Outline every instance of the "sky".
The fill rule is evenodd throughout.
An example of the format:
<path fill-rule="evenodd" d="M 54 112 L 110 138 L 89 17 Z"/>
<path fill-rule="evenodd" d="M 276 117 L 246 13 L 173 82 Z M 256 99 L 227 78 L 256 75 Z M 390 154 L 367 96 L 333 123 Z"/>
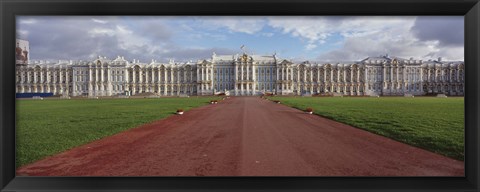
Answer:
<path fill-rule="evenodd" d="M 444 60 L 464 60 L 464 16 L 296 16 L 273 16 L 267 17 L 251 16 L 115 16 L 17 16 L 17 38 L 29 40 L 31 60 L 92 60 L 100 55 L 113 59 L 120 55 L 130 61 L 134 59 L 149 63 L 152 59 L 165 62 L 171 59 L 181 62 L 211 58 L 213 51 L 217 54 L 240 54 L 245 52 L 249 54 L 266 55 L 277 54 L 278 57 L 295 61 L 357 61 L 367 57 L 385 55 L 426 60 L 440 57 Z"/>

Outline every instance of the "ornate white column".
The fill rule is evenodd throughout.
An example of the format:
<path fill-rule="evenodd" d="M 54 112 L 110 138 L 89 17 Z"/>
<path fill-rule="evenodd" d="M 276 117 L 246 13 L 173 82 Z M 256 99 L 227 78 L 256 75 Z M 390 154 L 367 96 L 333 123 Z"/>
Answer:
<path fill-rule="evenodd" d="M 242 82 L 242 84 L 245 79 L 244 71 L 245 63 L 242 63 L 241 66 L 241 71 L 240 78 Z"/>
<path fill-rule="evenodd" d="M 354 68 L 350 68 L 349 71 L 350 69 L 350 83 L 353 84 L 353 82 L 357 81 L 353 78 L 354 70 Z"/>
<path fill-rule="evenodd" d="M 208 67 L 206 65 L 205 67 L 205 71 L 204 69 L 205 75 L 205 80 L 207 81 L 205 85 L 206 89 L 206 90 L 210 90 L 211 89 L 210 84 L 208 81 L 210 80 L 210 75 L 208 71 Z"/>
<path fill-rule="evenodd" d="M 176 70 L 177 74 L 177 79 L 176 77 L 177 81 L 177 84 L 181 82 L 181 74 L 180 76 L 181 72 L 179 67 L 177 67 L 177 72 Z"/>
<path fill-rule="evenodd" d="M 279 77 L 279 69 L 280 68 L 276 67 L 276 74 L 277 72 L 276 76 L 276 80 L 280 80 Z"/>
<path fill-rule="evenodd" d="M 112 75 L 112 71 L 110 67 L 111 66 L 107 66 L 107 96 L 111 96 L 113 93 L 112 94 L 113 88 L 112 83 L 113 79 Z M 118 75 L 115 75 L 115 81 L 118 82 L 119 80 L 119 79 Z M 117 85 L 116 86 L 116 91 L 119 91 L 119 89 Z"/>
<path fill-rule="evenodd" d="M 240 90 L 240 95 L 244 95 L 244 85 L 245 87 L 244 81 L 245 77 L 244 79 L 244 63 L 242 62 L 240 66 L 240 87 L 241 85 Z"/>
<path fill-rule="evenodd" d="M 427 67 L 426 71 L 427 69 L 427 82 L 430 82 L 431 80 L 431 72 L 429 68 Z"/>
<path fill-rule="evenodd" d="M 399 68 L 397 65 L 396 70 L 396 78 L 395 79 L 396 85 L 395 89 L 396 87 L 398 93 L 398 90 L 400 86 L 399 85 L 400 83 L 399 78 L 400 80 L 399 75 Z"/>
<path fill-rule="evenodd" d="M 244 88 L 243 79 L 243 63 L 240 63 L 239 68 L 240 73 L 238 77 L 239 78 L 240 90 L 240 91 L 239 95 L 243 95 L 243 86 Z"/>
<path fill-rule="evenodd" d="M 233 82 L 234 86 L 235 95 L 239 94 L 238 93 L 238 63 L 234 63 L 234 76 L 235 78 Z"/>
<path fill-rule="evenodd" d="M 289 77 L 289 68 L 287 64 L 286 69 L 286 79 L 288 83 Z"/>
<path fill-rule="evenodd" d="M 70 95 L 71 95 L 69 88 L 69 85 L 70 81 L 69 83 L 68 69 L 66 69 L 64 74 L 64 78 L 62 80 L 62 72 L 63 72 L 62 70 L 59 76 L 60 79 L 59 82 L 60 83 L 65 85 L 65 93 L 63 94 Z M 65 81 L 65 83 L 62 82 Z"/>
<path fill-rule="evenodd" d="M 47 68 L 44 74 L 45 76 L 44 80 L 46 81 L 43 83 L 47 84 L 50 84 L 50 80 L 51 82 L 50 77 L 50 73 L 51 73 Z"/>
<path fill-rule="evenodd" d="M 366 92 L 369 87 L 368 84 L 369 86 L 369 81 L 372 79 L 368 76 L 370 75 L 368 72 L 368 67 L 365 66 L 364 71 L 364 76 L 365 74 L 364 79 L 364 93 L 367 94 Z"/>
<path fill-rule="evenodd" d="M 158 83 L 159 77 L 157 77 L 159 76 L 155 77 L 155 74 L 156 76 L 155 69 L 159 70 L 157 69 L 159 68 L 152 68 L 151 75 L 152 79 L 151 80 L 152 85 L 155 85 L 153 84 Z M 158 71 L 157 73 L 158 76 Z"/>
<path fill-rule="evenodd" d="M 306 75 L 307 69 L 305 66 L 303 73 L 304 71 L 303 77 L 304 87 L 306 85 L 307 81 L 307 76 Z"/>
<path fill-rule="evenodd" d="M 104 81 L 105 83 L 104 78 L 104 71 L 103 66 L 101 66 L 100 71 L 100 73 L 96 75 L 99 75 L 100 76 L 99 80 L 100 78 L 100 85 L 99 83 L 100 89 L 100 96 L 104 96 Z"/>
<path fill-rule="evenodd" d="M 145 77 L 146 73 L 144 70 L 146 69 L 140 68 L 139 69 L 139 82 L 137 83 L 142 84 L 144 83 L 144 79 L 146 76 Z"/>
<path fill-rule="evenodd" d="M 286 81 L 287 85 L 287 90 L 290 94 L 291 90 L 291 86 L 292 86 L 290 74 L 290 69 L 288 65 L 286 67 L 287 71 L 286 76 L 287 74 L 287 83 Z"/>
<path fill-rule="evenodd" d="M 394 67 L 390 66 L 390 79 L 389 77 L 390 82 L 394 81 L 393 76 L 393 68 Z"/>
<path fill-rule="evenodd" d="M 208 69 L 208 68 L 206 65 L 204 68 L 205 80 L 208 80 L 206 81 L 210 80 Z"/>
<path fill-rule="evenodd" d="M 170 83 L 173 84 L 174 82 L 174 69 L 175 68 L 171 67 L 170 72 Z M 173 87 L 172 90 L 173 92 Z"/>
<path fill-rule="evenodd" d="M 88 79 L 88 96 L 92 96 L 93 94 L 93 76 L 92 72 L 94 72 L 91 70 L 94 70 L 90 67 L 88 67 L 89 78 Z"/>
<path fill-rule="evenodd" d="M 298 83 L 300 82 L 300 69 L 297 65 L 297 80 L 296 78 L 297 85 L 298 87 Z"/>
<path fill-rule="evenodd" d="M 247 91 L 247 95 L 251 94 L 250 93 L 250 77 L 249 70 L 250 72 L 249 67 L 250 69 L 249 64 L 250 63 L 247 63 L 246 68 L 246 73 L 247 71 L 246 76 L 247 83 L 246 84 L 247 88 L 246 86 Z"/>
<path fill-rule="evenodd" d="M 78 77 L 75 75 L 75 71 L 72 67 L 72 83 L 71 81 L 72 85 L 72 93 L 69 93 L 73 96 L 77 96 L 77 92 L 76 81 L 75 77 Z M 66 75 L 66 80 L 67 86 L 69 81 L 68 72 L 68 68 L 66 71 L 67 77 Z M 67 89 L 69 92 L 68 88 Z"/>
<path fill-rule="evenodd" d="M 179 95 L 180 93 L 181 86 L 180 82 L 181 78 L 180 80 L 180 70 L 177 66 L 176 70 L 176 74 L 175 72 L 176 76 L 176 81 L 174 86 L 177 88 L 176 91 L 176 93 L 174 94 Z"/>
<path fill-rule="evenodd" d="M 51 92 L 50 89 L 50 83 L 49 81 L 50 77 L 48 69 L 44 72 L 43 76 L 44 75 L 45 75 L 43 83 L 42 87 L 46 86 L 46 89 L 43 90 L 43 92 Z"/>
<path fill-rule="evenodd" d="M 181 78 L 180 74 L 181 74 L 180 68 L 177 68 L 177 86 L 176 84 L 177 88 L 177 95 L 181 94 L 180 93 L 181 85 L 180 87 L 181 83 Z"/>
<path fill-rule="evenodd" d="M 327 81 L 326 76 L 326 67 L 325 69 L 322 65 L 323 71 L 323 76 L 324 80 L 323 78 L 324 85 L 326 81 Z"/>
<path fill-rule="evenodd" d="M 460 75 L 460 70 L 458 69 L 455 70 L 456 76 L 456 82 L 460 82 L 460 77 L 459 79 Z"/>
<path fill-rule="evenodd" d="M 202 80 L 204 81 L 208 80 L 206 68 L 206 66 L 202 66 Z"/>
<path fill-rule="evenodd" d="M 193 83 L 193 72 L 192 67 L 189 72 L 190 74 L 190 82 L 188 83 Z"/>
<path fill-rule="evenodd" d="M 309 76 L 309 81 L 308 85 L 309 83 L 309 88 L 310 94 L 313 93 L 313 70 L 311 66 L 309 68 L 310 78 Z"/>
<path fill-rule="evenodd" d="M 386 83 L 387 85 L 386 81 L 387 83 L 386 74 L 386 66 L 384 63 L 383 68 L 383 75 L 382 80 L 383 84 L 382 82 L 383 86 L 382 85 L 383 89 L 386 89 Z M 383 90 L 382 91 L 383 93 Z"/>
<path fill-rule="evenodd" d="M 95 82 L 98 82 L 96 83 L 100 82 L 99 74 L 100 74 L 99 70 L 101 70 L 99 68 L 95 68 Z"/>
<path fill-rule="evenodd" d="M 196 68 L 196 78 L 197 84 L 200 80 L 200 70 L 198 66 Z"/>
<path fill-rule="evenodd" d="M 29 84 L 31 82 L 30 77 L 30 72 L 28 71 L 26 71 L 26 82 L 25 83 Z M 27 70 L 28 70 L 28 69 L 27 68 Z"/>
<path fill-rule="evenodd" d="M 131 82 L 135 84 L 136 82 L 136 73 L 135 68 L 132 68 L 132 81 Z"/>
<path fill-rule="evenodd" d="M 163 94 L 164 96 L 167 95 L 167 69 L 166 67 L 162 68 L 164 69 L 163 74 L 163 89 L 164 87 Z M 199 75 L 198 77 L 197 75 L 197 82 L 198 82 Z M 197 73 L 198 75 L 198 67 L 197 69 Z"/>
<path fill-rule="evenodd" d="M 256 86 L 257 82 L 256 79 L 257 81 L 256 75 L 257 77 L 255 65 L 256 64 L 252 63 L 252 78 L 253 82 L 252 80 L 253 84 L 252 86 L 253 90 L 253 94 L 252 92 L 253 96 L 256 92 Z"/>
<path fill-rule="evenodd" d="M 37 84 L 39 80 L 38 78 L 38 74 L 39 72 L 34 69 L 34 73 L 33 71 L 34 76 L 33 80 L 33 84 Z"/>
<path fill-rule="evenodd" d="M 44 81 L 44 77 L 43 70 L 40 70 L 40 78 L 39 83 L 42 84 L 43 84 Z M 42 93 L 43 91 L 43 85 L 42 86 Z"/>

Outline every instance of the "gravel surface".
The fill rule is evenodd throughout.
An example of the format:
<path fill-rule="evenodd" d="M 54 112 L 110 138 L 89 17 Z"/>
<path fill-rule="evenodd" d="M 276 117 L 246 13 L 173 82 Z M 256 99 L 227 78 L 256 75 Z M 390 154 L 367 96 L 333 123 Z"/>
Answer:
<path fill-rule="evenodd" d="M 365 131 L 315 115 L 309 115 L 299 110 L 256 97 L 232 97 L 218 103 L 193 109 L 182 115 L 177 115 L 132 129 L 67 151 L 19 168 L 16 175 L 45 176 L 464 176 L 464 162 L 456 160 L 405 144 Z"/>

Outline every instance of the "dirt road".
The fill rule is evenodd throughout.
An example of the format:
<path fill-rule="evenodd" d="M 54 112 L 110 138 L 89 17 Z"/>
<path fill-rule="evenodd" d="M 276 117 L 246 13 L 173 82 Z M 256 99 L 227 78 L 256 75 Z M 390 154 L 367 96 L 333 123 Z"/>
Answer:
<path fill-rule="evenodd" d="M 217 104 L 197 108 L 187 112 L 183 115 L 178 115 L 117 134 L 73 149 L 22 167 L 17 170 L 17 175 L 68 176 L 464 176 L 464 162 L 455 160 L 414 147 L 315 115 L 309 115 L 292 108 L 255 97 L 233 97 Z"/>

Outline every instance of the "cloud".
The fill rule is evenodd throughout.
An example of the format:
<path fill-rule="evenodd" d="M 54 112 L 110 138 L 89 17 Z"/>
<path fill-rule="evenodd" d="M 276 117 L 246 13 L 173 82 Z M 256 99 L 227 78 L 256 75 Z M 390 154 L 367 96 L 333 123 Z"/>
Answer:
<path fill-rule="evenodd" d="M 37 22 L 37 20 L 30 18 L 31 19 L 26 19 L 20 20 L 20 22 L 18 23 L 23 24 L 28 24 L 26 25 L 31 24 L 36 24 Z"/>
<path fill-rule="evenodd" d="M 306 50 L 311 50 L 317 47 L 317 45 L 313 44 L 309 44 L 306 46 Z"/>
<path fill-rule="evenodd" d="M 29 33 L 28 31 L 24 30 L 17 30 L 16 33 L 17 38 L 24 39 L 26 39 Z"/>
<path fill-rule="evenodd" d="M 312 50 L 315 45 L 323 44 L 330 38 L 335 35 L 339 35 L 345 37 L 360 37 L 399 27 L 408 27 L 413 24 L 415 17 L 371 17 L 373 16 L 365 17 L 336 16 L 326 17 L 306 17 L 302 16 L 300 17 L 269 17 L 269 25 L 285 34 L 289 34 L 302 39 L 306 42 L 305 47 L 306 50 Z"/>
<path fill-rule="evenodd" d="M 254 34 L 262 30 L 266 23 L 266 20 L 261 17 L 242 17 L 240 20 L 239 17 L 198 17 L 196 18 L 200 25 L 208 29 L 212 30 L 216 30 L 224 28 L 228 30 L 228 31 L 232 33 L 237 32 L 249 34 Z"/>
<path fill-rule="evenodd" d="M 427 41 L 438 40 L 441 46 L 464 46 L 464 16 L 458 16 L 454 17 L 450 16 L 447 17 L 443 16 L 430 16 L 428 17 L 420 17 L 416 20 L 415 25 L 410 29 L 413 33 L 419 40 L 423 41 Z"/>
<path fill-rule="evenodd" d="M 340 48 L 320 54 L 316 59 L 323 60 L 359 60 L 371 56 L 376 56 L 388 54 L 400 57 L 408 58 L 413 57 L 417 59 L 435 59 L 442 56 L 445 60 L 463 60 L 463 42 L 455 41 L 451 40 L 456 38 L 449 37 L 451 32 L 442 33 L 444 26 L 438 24 L 438 19 L 428 20 L 431 18 L 418 17 L 418 19 L 401 21 L 399 20 L 385 25 L 386 27 L 375 27 L 375 24 L 369 24 L 369 27 L 364 27 L 364 32 L 348 32 L 343 34 L 344 38 L 343 44 Z M 422 38 L 418 38 L 419 33 L 424 35 L 428 33 L 432 36 Z M 458 32 L 463 34 L 463 28 L 457 28 Z M 418 27 L 419 21 L 425 25 Z M 459 23 L 455 24 L 446 22 L 458 27 Z M 369 32 L 365 30 L 369 28 L 373 30 Z M 458 22 L 463 24 L 463 21 L 455 20 Z M 428 29 L 424 28 L 428 26 Z"/>
<path fill-rule="evenodd" d="M 370 56 L 376 56 L 388 53 L 395 56 L 425 58 L 443 57 L 447 59 L 463 59 L 463 36 L 459 37 L 457 33 L 463 34 L 463 19 L 447 19 L 445 24 L 440 23 L 441 19 L 430 19 L 433 17 L 322 17 L 214 17 L 111 17 L 97 16 L 93 17 L 83 16 L 60 17 L 50 16 L 19 16 L 17 22 L 17 36 L 30 41 L 31 59 L 77 59 L 88 60 L 100 55 L 112 58 L 121 55 L 127 58 L 149 61 L 155 59 L 164 61 L 168 58 L 179 60 L 195 60 L 210 57 L 213 51 L 219 54 L 233 54 L 238 52 L 238 45 L 231 51 L 232 44 L 254 44 L 260 41 L 275 41 L 275 47 L 265 51 L 272 51 L 282 49 L 281 53 L 289 54 L 296 53 L 285 57 L 293 57 L 324 60 L 358 60 Z M 453 29 L 446 29 L 446 25 Z M 295 44 L 300 44 L 300 48 Z"/>
<path fill-rule="evenodd" d="M 141 31 L 139 32 L 142 36 L 147 37 L 153 40 L 160 41 L 164 41 L 169 39 L 173 36 L 173 32 L 170 30 L 168 28 L 165 24 L 153 23 L 145 23 L 143 29 L 138 31 Z"/>
<path fill-rule="evenodd" d="M 207 59 L 211 58 L 213 52 L 214 52 L 218 55 L 230 55 L 235 54 L 238 52 L 235 50 L 231 50 L 233 49 L 214 47 L 216 48 L 189 48 L 175 47 L 162 54 L 164 55 L 164 61 L 166 61 L 166 59 L 172 59 L 184 61 L 188 61 L 191 60 L 195 61 L 199 59 Z"/>
<path fill-rule="evenodd" d="M 159 51 L 163 45 L 159 41 L 166 42 L 171 36 L 169 32 L 164 28 L 160 27 L 157 22 L 152 28 L 152 22 L 138 23 L 134 25 L 124 20 L 113 17 L 106 17 L 101 19 L 86 17 L 58 17 L 43 16 L 34 18 L 38 24 L 34 25 L 29 24 L 30 17 L 19 17 L 17 32 L 20 36 L 30 41 L 32 59 L 76 59 L 87 60 L 92 59 L 99 55 L 114 57 L 118 55 L 123 55 L 127 57 L 142 59 L 161 57 L 161 56 L 151 54 Z M 108 20 L 108 22 L 98 22 Z"/>
<path fill-rule="evenodd" d="M 106 24 L 107 22 L 108 21 L 98 19 L 92 18 L 92 21 L 97 23 Z"/>
<path fill-rule="evenodd" d="M 318 56 L 318 60 L 351 61 L 357 61 L 372 56 L 378 56 L 387 54 L 400 57 L 407 59 L 411 57 L 418 59 L 435 59 L 441 56 L 445 60 L 464 60 L 463 51 L 464 51 L 463 47 L 457 47 L 453 48 L 441 46 L 438 41 L 419 41 L 414 38 L 412 34 L 406 34 L 404 38 L 393 41 L 387 38 L 382 38 L 374 40 L 367 37 L 348 37 L 341 48 L 329 51 Z"/>
<path fill-rule="evenodd" d="M 113 36 L 115 31 L 111 29 L 107 28 L 93 28 L 86 33 L 88 33 L 92 36 L 102 35 L 106 35 Z"/>

